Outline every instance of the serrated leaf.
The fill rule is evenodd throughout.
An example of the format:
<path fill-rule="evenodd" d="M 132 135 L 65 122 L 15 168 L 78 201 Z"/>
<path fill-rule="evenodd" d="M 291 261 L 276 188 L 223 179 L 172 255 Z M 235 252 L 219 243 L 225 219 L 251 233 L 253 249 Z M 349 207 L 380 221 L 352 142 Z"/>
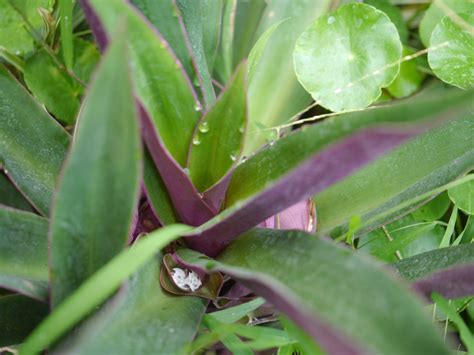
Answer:
<path fill-rule="evenodd" d="M 36 299 L 46 301 L 48 297 L 48 283 L 49 279 L 48 258 L 48 243 L 47 239 L 48 227 L 48 221 L 44 218 L 34 214 L 8 208 L 0 208 L 0 288 L 5 288 Z"/>
<path fill-rule="evenodd" d="M 381 88 L 388 86 L 398 74 L 399 66 L 398 62 L 401 56 L 402 48 L 397 29 L 385 14 L 369 5 L 352 3 L 340 7 L 336 12 L 318 18 L 297 40 L 294 55 L 295 71 L 299 81 L 319 104 L 335 112 L 366 107 L 375 101 L 381 95 Z"/>
<path fill-rule="evenodd" d="M 244 135 L 247 123 L 247 109 L 246 84 L 247 66 L 244 64 L 239 67 L 234 77 L 223 92 L 215 104 L 201 119 L 194 134 L 189 156 L 188 165 L 192 181 L 199 191 L 204 192 L 220 180 L 232 166 L 238 162 L 242 149 Z"/>
<path fill-rule="evenodd" d="M 85 99 L 76 130 L 74 143 L 69 158 L 66 163 L 58 189 L 51 221 L 51 273 L 52 305 L 57 306 L 84 281 L 125 247 L 130 229 L 132 214 L 138 200 L 140 148 L 138 122 L 130 78 L 128 74 L 128 61 L 124 35 L 112 46 L 105 56 Z"/>
<path fill-rule="evenodd" d="M 27 86 L 33 94 L 58 120 L 67 125 L 73 124 L 80 106 L 79 97 L 80 91 L 78 83 L 68 75 L 66 71 L 58 66 L 58 61 L 51 58 L 51 54 L 41 49 L 26 61 L 24 71 L 24 76 Z"/>
<path fill-rule="evenodd" d="M 469 13 L 464 13 L 457 16 L 464 22 L 462 26 L 448 16 L 443 18 L 433 31 L 430 40 L 430 46 L 437 49 L 431 50 L 428 54 L 428 61 L 430 66 L 433 71 L 440 79 L 449 84 L 465 89 L 474 88 L 474 9 Z"/>
<path fill-rule="evenodd" d="M 0 66 L 0 161 L 4 171 L 20 190 L 41 214 L 48 215 L 50 211 L 50 204 L 57 177 L 69 143 L 69 135 L 29 94 L 4 67 Z"/>

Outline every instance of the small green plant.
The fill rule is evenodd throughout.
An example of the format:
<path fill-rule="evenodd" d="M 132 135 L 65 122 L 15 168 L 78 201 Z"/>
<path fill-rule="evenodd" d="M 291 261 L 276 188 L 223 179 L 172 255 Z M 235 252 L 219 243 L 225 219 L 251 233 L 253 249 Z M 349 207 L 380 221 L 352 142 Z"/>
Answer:
<path fill-rule="evenodd" d="M 452 350 L 474 351 L 472 339 L 474 282 L 474 173 L 474 90 L 474 3 L 463 0 L 396 6 L 385 0 L 371 0 L 364 3 L 292 0 L 132 0 L 58 0 L 0 0 L 0 295 L 0 348 L 6 352 L 76 354 L 219 353 L 225 349 L 240 355 L 272 349 L 279 354 L 447 354 Z M 447 330 L 461 335 L 456 344 Z M 445 334 L 437 327 L 443 321 Z"/>

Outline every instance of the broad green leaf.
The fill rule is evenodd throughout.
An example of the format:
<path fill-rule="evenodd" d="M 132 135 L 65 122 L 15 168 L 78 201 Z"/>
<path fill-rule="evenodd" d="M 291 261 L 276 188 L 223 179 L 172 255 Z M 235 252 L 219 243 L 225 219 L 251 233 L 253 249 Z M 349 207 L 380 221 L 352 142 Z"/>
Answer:
<path fill-rule="evenodd" d="M 462 244 L 462 245 L 439 249 L 413 256 L 409 258 L 402 259 L 393 265 L 394 267 L 401 276 L 409 280 L 414 280 L 419 279 L 436 271 L 453 266 L 474 261 L 474 244 Z"/>
<path fill-rule="evenodd" d="M 293 306 L 293 311 L 279 309 L 293 320 L 297 320 L 297 309 L 313 319 L 320 319 L 349 337 L 366 352 L 382 354 L 449 354 L 439 333 L 423 309 L 421 302 L 416 299 L 404 284 L 385 272 L 379 265 L 331 242 L 317 238 L 304 232 L 261 229 L 253 229 L 234 242 L 219 256 L 218 261 L 179 255 L 191 263 L 196 263 L 211 270 L 218 270 L 229 274 L 263 296 L 271 303 L 282 308 L 284 299 Z M 308 318 L 306 323 L 299 320 L 298 324 L 307 330 L 310 326 Z M 317 342 L 325 337 L 316 337 Z M 323 349 L 325 344 L 321 342 Z"/>
<path fill-rule="evenodd" d="M 39 102 L 43 103 L 46 107 L 57 119 L 65 124 L 69 125 L 73 124 L 80 105 L 79 98 L 80 90 L 77 84 L 62 68 L 58 67 L 57 61 L 54 61 L 50 54 L 44 50 L 40 50 L 27 60 L 24 69 L 24 76 L 27 86 Z"/>
<path fill-rule="evenodd" d="M 430 39 L 433 31 L 443 18 L 451 12 L 457 14 L 474 10 L 474 2 L 471 0 L 434 0 L 426 12 L 419 26 L 420 37 L 425 47 L 430 47 Z"/>
<path fill-rule="evenodd" d="M 467 214 L 474 215 L 474 180 L 472 180 L 452 188 L 448 190 L 449 197 L 457 207 Z"/>
<path fill-rule="evenodd" d="M 451 181 L 474 167 L 474 150 L 470 141 L 474 132 L 474 124 L 471 113 L 459 114 L 459 118 L 441 127 L 416 138 L 350 177 L 319 194 L 314 197 L 318 213 L 318 232 L 327 233 L 335 228 L 346 224 L 355 215 L 361 216 L 364 223 L 377 220 L 378 216 L 415 197 L 422 195 Z M 419 106 L 419 110 L 428 110 L 430 106 L 435 105 L 441 108 L 445 105 L 444 98 L 447 92 L 441 91 L 438 95 L 434 95 L 432 103 L 427 102 Z M 333 235 L 338 236 L 342 231 L 334 230 Z"/>
<path fill-rule="evenodd" d="M 167 192 L 166 187 L 159 173 L 154 164 L 149 152 L 146 150 L 144 155 L 143 170 L 143 176 L 146 193 L 149 201 L 161 224 L 166 225 L 172 224 L 178 221 L 172 202 Z"/>
<path fill-rule="evenodd" d="M 4 296 L 0 296 L 0 347 L 19 344 L 24 340 L 41 321 L 48 314 L 49 308 L 47 304 L 21 295 L 8 295 Z"/>
<path fill-rule="evenodd" d="M 381 94 L 381 88 L 388 86 L 397 76 L 400 67 L 397 62 L 401 58 L 402 48 L 397 29 L 390 20 L 383 12 L 365 4 L 351 3 L 341 7 L 335 12 L 318 18 L 297 40 L 294 55 L 295 71 L 299 81 L 319 104 L 335 112 L 366 107 L 375 101 Z"/>
<path fill-rule="evenodd" d="M 58 353 L 91 354 L 153 353 L 172 354 L 178 354 L 182 352 L 186 345 L 192 341 L 198 328 L 207 303 L 203 300 L 195 297 L 179 297 L 171 296 L 161 289 L 157 276 L 160 271 L 160 256 L 156 256 L 135 273 L 116 296 L 99 311 L 90 318 L 71 336 L 54 351 Z"/>
<path fill-rule="evenodd" d="M 407 61 L 403 61 L 400 65 L 400 70 L 397 76 L 393 82 L 387 87 L 389 93 L 396 98 L 401 98 L 409 96 L 414 93 L 419 89 L 422 82 L 426 75 L 418 69 L 417 59 L 412 59 Z M 409 47 L 405 46 L 403 48 L 403 56 L 410 56 L 414 54 L 414 50 Z"/>
<path fill-rule="evenodd" d="M 47 114 L 47 113 L 7 71 L 4 67 L 0 67 L 0 163 L 3 167 L 4 171 L 41 214 L 48 215 L 50 210 L 50 203 L 56 181 L 69 141 L 69 136 L 65 130 Z"/>
<path fill-rule="evenodd" d="M 32 212 L 33 210 L 30 204 L 20 192 L 9 180 L 3 173 L 0 173 L 0 205 L 11 207 L 22 210 Z"/>
<path fill-rule="evenodd" d="M 0 208 L 0 288 L 5 288 L 41 300 L 47 300 L 48 296 L 48 281 L 49 277 L 48 260 L 48 243 L 47 239 L 48 227 L 48 221 L 44 218 L 34 214 L 8 208 Z"/>
<path fill-rule="evenodd" d="M 172 49 L 182 64 L 189 77 L 194 77 L 195 73 L 195 69 L 193 67 L 190 53 L 183 32 L 178 14 L 179 10 L 177 8 L 174 0 L 162 0 L 158 1 L 154 0 L 132 0 L 131 2 L 140 10 L 157 30 L 161 33 Z"/>
<path fill-rule="evenodd" d="M 79 117 L 71 153 L 65 165 L 55 201 L 50 230 L 52 246 L 51 255 L 51 273 L 52 305 L 57 306 L 83 282 L 124 248 L 127 242 L 133 211 L 137 204 L 139 185 L 140 140 L 131 81 L 128 72 L 127 53 L 123 34 L 118 42 L 113 44 L 104 59 L 89 90 Z"/>
<path fill-rule="evenodd" d="M 122 0 L 89 0 L 104 26 L 108 34 L 112 33 L 123 18 L 127 18 L 127 34 L 131 53 L 130 57 L 133 78 L 137 95 L 149 113 L 156 126 L 160 136 L 166 147 L 179 164 L 184 167 L 189 146 L 195 126 L 197 122 L 201 106 L 194 94 L 191 84 L 183 71 L 181 62 L 175 58 L 169 50 L 168 46 L 142 18 L 131 5 Z"/>
<path fill-rule="evenodd" d="M 246 86 L 247 65 L 241 65 L 233 78 L 214 105 L 201 119 L 195 131 L 191 146 L 188 165 L 192 181 L 198 190 L 202 192 L 217 183 L 238 160 L 242 150 L 243 140 L 247 122 L 247 109 Z"/>
<path fill-rule="evenodd" d="M 364 4 L 365 3 L 374 7 L 384 12 L 390 19 L 396 27 L 398 31 L 402 43 L 407 43 L 409 34 L 407 25 L 399 8 L 396 7 L 393 3 L 388 0 L 364 0 Z"/>
<path fill-rule="evenodd" d="M 172 225 L 158 230 L 139 240 L 133 247 L 123 251 L 82 284 L 75 293 L 74 293 L 60 305 L 37 327 L 24 344 L 21 349 L 22 354 L 37 353 L 56 341 L 64 333 L 103 303 L 120 285 L 124 281 L 139 269 L 145 265 L 148 260 L 152 259 L 154 255 L 168 244 L 182 235 L 190 232 L 190 227 L 179 225 Z"/>
<path fill-rule="evenodd" d="M 37 9 L 43 8 L 49 11 L 52 10 L 53 1 L 49 0 L 0 0 L 0 49 L 3 49 L 12 54 L 23 55 L 31 52 L 34 48 L 34 41 L 35 37 L 30 32 L 35 31 L 41 37 L 43 36 L 42 29 L 43 21 Z"/>
<path fill-rule="evenodd" d="M 93 43 L 83 40 L 79 38 L 74 38 L 74 62 L 73 71 L 77 77 L 81 79 L 84 83 L 88 83 L 92 73 L 100 59 L 100 54 L 97 48 Z"/>
<path fill-rule="evenodd" d="M 397 105 L 386 107 L 382 107 L 362 112 L 357 112 L 333 117 L 317 125 L 307 126 L 300 130 L 296 131 L 260 152 L 237 167 L 230 183 L 226 199 L 226 207 L 231 206 L 247 198 L 269 186 L 316 152 L 322 150 L 330 144 L 361 130 L 381 124 L 398 124 L 427 121 L 443 117 L 461 117 L 460 121 L 466 126 L 459 132 L 460 123 L 447 123 L 441 130 L 453 134 L 452 130 L 461 135 L 470 136 L 469 129 L 474 129 L 474 123 L 466 113 L 472 96 L 459 90 L 454 90 L 449 93 L 443 92 L 442 101 L 438 95 L 433 95 L 403 102 Z M 350 197 L 342 198 L 340 194 L 338 200 L 331 203 L 331 210 L 327 213 L 333 213 L 340 217 L 345 208 L 354 208 L 354 189 L 350 193 Z M 398 172 L 401 176 L 409 176 L 413 173 L 408 169 L 393 170 L 383 166 L 391 171 L 391 175 L 386 177 L 387 170 L 383 171 L 383 178 L 377 177 L 377 183 L 372 182 L 368 195 L 362 198 L 367 199 L 371 192 L 376 190 L 376 186 L 388 180 L 393 184 L 398 185 L 398 180 L 393 178 L 393 174 Z M 415 143 L 414 146 L 422 148 L 426 145 L 425 150 L 441 153 L 435 150 L 431 142 L 433 138 L 429 136 L 421 147 L 422 143 Z M 321 206 L 328 208 L 317 194 L 315 202 L 318 213 L 318 222 L 322 227 L 325 220 L 321 221 L 320 212 Z M 462 142 L 453 143 L 464 155 L 467 149 L 473 148 L 464 138 Z M 443 136 L 443 141 L 437 142 L 444 147 L 450 162 L 453 157 Z M 433 160 L 423 159 L 423 164 L 431 165 Z M 374 164 L 363 170 L 373 168 Z M 346 179 L 339 184 L 345 184 Z M 398 162 L 391 165 L 402 164 Z M 350 217 L 357 214 L 353 213 Z"/>
<path fill-rule="evenodd" d="M 74 57 L 73 25 L 73 16 L 74 0 L 59 0 L 60 25 L 61 41 L 62 50 L 63 58 L 67 68 L 71 71 L 73 67 Z"/>
<path fill-rule="evenodd" d="M 459 17 L 463 22 L 462 26 L 448 16 L 444 17 L 432 32 L 430 43 L 430 47 L 439 47 L 428 53 L 428 61 L 430 66 L 433 71 L 440 79 L 449 84 L 465 89 L 474 88 L 474 9 L 469 13 L 460 14 Z"/>
<path fill-rule="evenodd" d="M 248 81 L 251 82 L 252 77 L 255 70 L 262 56 L 266 46 L 270 38 L 274 33 L 277 28 L 287 19 L 282 20 L 273 24 L 262 34 L 257 41 L 250 52 L 248 58 L 248 73 L 249 71 L 248 77 L 249 77 Z"/>
<path fill-rule="evenodd" d="M 288 120 L 307 106 L 310 102 L 311 98 L 297 81 L 293 68 L 293 52 L 297 38 L 316 18 L 327 11 L 331 4 L 331 0 L 322 0 L 318 1 L 310 0 L 275 0 L 268 2 L 260 21 L 256 35 L 261 36 L 270 26 L 284 19 L 291 18 L 278 28 L 269 40 L 258 65 L 255 70 L 249 90 L 249 130 L 244 147 L 244 155 L 249 156 L 264 144 L 266 140 L 266 132 L 259 130 L 259 125 L 266 127 L 276 126 Z"/>
<path fill-rule="evenodd" d="M 193 59 L 197 69 L 198 80 L 202 89 L 203 96 L 206 103 L 206 107 L 211 107 L 215 100 L 215 95 L 210 70 L 208 65 L 208 61 L 215 53 L 206 53 L 204 43 L 204 36 L 205 20 L 209 21 L 220 22 L 220 12 L 217 12 L 215 17 L 211 19 L 204 18 L 205 10 L 209 16 L 208 2 L 189 0 L 176 0 L 177 5 L 183 18 L 184 25 L 186 29 L 186 34 L 189 39 Z M 214 7 L 222 7 L 222 1 L 219 1 Z"/>
<path fill-rule="evenodd" d="M 415 218 L 424 221 L 433 221 L 441 219 L 448 209 L 450 205 L 450 200 L 447 193 L 443 192 L 432 200 L 426 204 L 417 209 L 412 214 Z"/>

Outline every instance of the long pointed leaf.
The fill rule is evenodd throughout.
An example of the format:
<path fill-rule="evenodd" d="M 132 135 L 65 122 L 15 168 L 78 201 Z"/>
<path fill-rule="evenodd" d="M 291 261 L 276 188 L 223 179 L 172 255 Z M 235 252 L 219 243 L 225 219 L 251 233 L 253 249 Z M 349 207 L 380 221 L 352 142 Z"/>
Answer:
<path fill-rule="evenodd" d="M 46 112 L 28 93 L 3 66 L 0 66 L 0 163 L 4 171 L 41 214 L 48 215 L 54 187 L 69 141 L 69 134 L 56 122 Z"/>
<path fill-rule="evenodd" d="M 366 112 L 342 115 L 317 125 L 307 127 L 280 140 L 273 145 L 257 154 L 237 167 L 233 175 L 226 197 L 226 205 L 228 209 L 204 226 L 202 234 L 187 239 L 193 248 L 209 255 L 215 255 L 238 235 L 280 211 L 330 186 L 343 179 L 423 130 L 423 126 L 405 126 L 410 123 L 423 122 L 428 127 L 440 121 L 462 117 L 468 110 L 472 94 L 453 90 L 450 95 L 444 94 L 442 100 L 438 97 L 406 101 L 396 105 L 374 109 Z"/>
<path fill-rule="evenodd" d="M 243 140 L 247 122 L 246 79 L 247 65 L 241 65 L 233 78 L 214 106 L 202 117 L 195 131 L 190 150 L 188 165 L 192 181 L 199 191 L 205 191 L 219 181 L 238 160 L 242 150 Z"/>
<path fill-rule="evenodd" d="M 4 288 L 44 301 L 48 299 L 48 280 L 49 276 L 48 263 L 48 243 L 47 239 L 48 223 L 46 219 L 34 214 L 13 209 L 0 207 L 0 288 Z"/>
<path fill-rule="evenodd" d="M 126 353 L 151 353 L 174 354 L 181 353 L 187 344 L 191 342 L 199 327 L 207 302 L 197 297 L 175 297 L 165 293 L 161 288 L 158 280 L 160 259 L 160 255 L 154 258 L 133 275 L 118 294 L 98 312 L 90 318 L 76 331 L 71 339 L 66 341 L 54 351 L 60 354 L 65 353 L 83 354 Z"/>
<path fill-rule="evenodd" d="M 0 205 L 2 205 L 22 210 L 26 211 L 33 212 L 33 209 L 31 205 L 14 185 L 7 177 L 4 173 L 0 173 Z"/>
<path fill-rule="evenodd" d="M 303 232 L 254 229 L 241 237 L 229 246 L 216 261 L 200 257 L 194 253 L 180 251 L 179 255 L 189 263 L 198 265 L 209 270 L 218 270 L 236 278 L 287 315 L 307 332 L 330 354 L 340 354 L 343 343 L 336 343 L 337 339 L 326 336 L 324 329 L 340 330 L 342 339 L 349 337 L 355 342 L 345 343 L 349 350 L 361 347 L 368 353 L 389 354 L 449 354 L 440 335 L 424 310 L 420 301 L 411 295 L 407 286 L 382 270 L 377 264 L 335 244 Z"/>
<path fill-rule="evenodd" d="M 56 306 L 85 280 L 125 247 L 129 233 L 133 210 L 138 200 L 140 149 L 138 122 L 129 74 L 125 37 L 113 45 L 105 56 L 83 105 L 76 129 L 75 140 L 69 157 L 65 165 L 62 179 L 59 186 L 51 222 L 51 239 L 52 245 L 51 264 L 52 304 Z"/>

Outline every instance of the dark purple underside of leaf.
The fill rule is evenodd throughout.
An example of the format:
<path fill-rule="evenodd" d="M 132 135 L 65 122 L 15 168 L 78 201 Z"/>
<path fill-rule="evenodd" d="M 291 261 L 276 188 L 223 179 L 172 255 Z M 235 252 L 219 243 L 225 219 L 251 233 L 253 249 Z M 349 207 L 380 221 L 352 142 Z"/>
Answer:
<path fill-rule="evenodd" d="M 371 128 L 355 134 L 349 138 L 333 144 L 304 162 L 269 188 L 252 198 L 241 208 L 236 210 L 228 215 L 220 222 L 201 233 L 187 238 L 187 242 L 192 248 L 210 256 L 215 256 L 239 235 L 268 218 L 290 206 L 321 191 L 346 177 L 378 157 L 394 148 L 403 142 L 419 133 L 419 129 L 415 128 L 408 130 L 395 130 L 384 128 Z"/>
<path fill-rule="evenodd" d="M 433 273 L 421 279 L 416 281 L 412 284 L 412 288 L 427 299 L 429 302 L 431 299 L 431 294 L 434 292 L 440 293 L 443 297 L 452 299 L 461 297 L 472 296 L 474 295 L 474 263 L 473 263 L 456 266 Z"/>
<path fill-rule="evenodd" d="M 90 5 L 88 0 L 81 0 L 81 5 L 83 9 L 84 13 L 98 45 L 101 51 L 104 51 L 108 43 L 108 38 L 104 29 L 98 17 Z"/>

